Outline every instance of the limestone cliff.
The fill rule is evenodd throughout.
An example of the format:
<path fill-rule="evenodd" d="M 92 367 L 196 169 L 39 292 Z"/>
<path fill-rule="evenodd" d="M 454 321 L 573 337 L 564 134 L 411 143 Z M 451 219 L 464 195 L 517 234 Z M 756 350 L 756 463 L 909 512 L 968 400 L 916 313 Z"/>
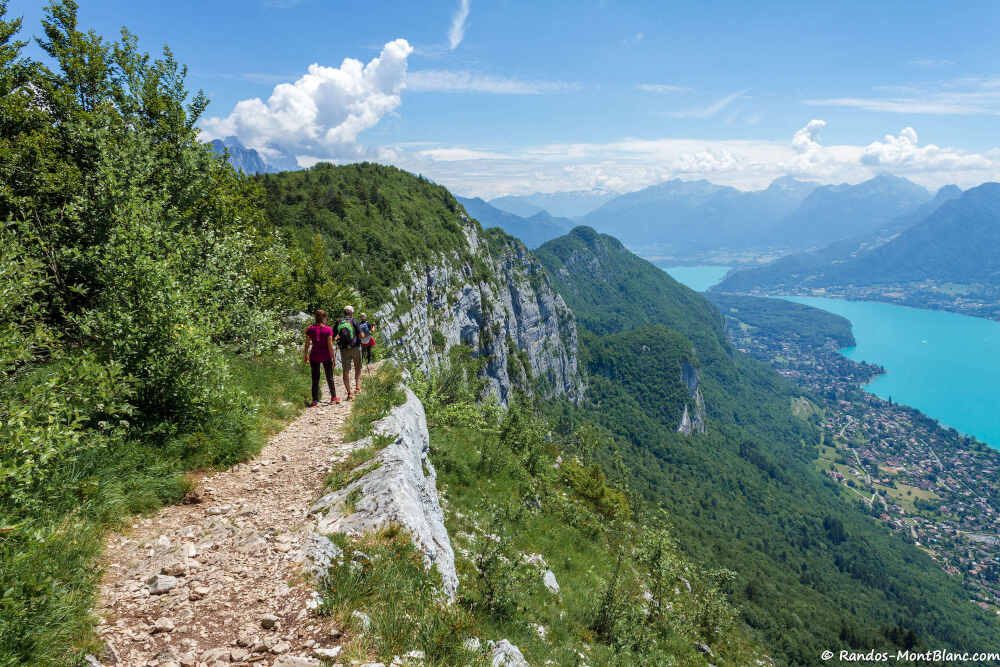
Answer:
<path fill-rule="evenodd" d="M 691 400 L 691 404 L 685 403 L 684 410 L 677 431 L 686 435 L 705 432 L 706 428 L 705 402 L 700 387 L 700 373 L 697 367 L 688 361 L 684 361 L 681 370 L 681 379 L 687 388 Z"/>
<path fill-rule="evenodd" d="M 406 399 L 403 404 L 392 409 L 387 416 L 373 424 L 373 433 L 377 436 L 391 438 L 391 442 L 370 461 L 360 467 L 358 479 L 327 494 L 314 503 L 309 513 L 319 516 L 314 535 L 338 533 L 357 535 L 373 532 L 396 524 L 408 531 L 415 545 L 423 554 L 428 565 L 436 567 L 441 577 L 444 593 L 453 599 L 458 585 L 453 550 L 438 497 L 435 470 L 429 458 L 429 435 L 423 405 L 409 388 L 404 388 Z M 336 548 L 326 539 L 306 543 L 305 557 L 318 564 L 320 573 L 328 568 L 330 560 L 338 556 Z M 355 448 L 372 446 L 372 437 L 350 445 Z"/>
<path fill-rule="evenodd" d="M 577 334 L 574 316 L 559 294 L 553 288 L 543 268 L 523 244 L 497 230 L 484 231 L 461 212 L 467 246 L 458 252 L 440 255 L 436 260 L 406 267 L 407 279 L 391 291 L 391 299 L 375 314 L 382 340 L 390 344 L 397 359 L 416 362 L 427 370 L 441 361 L 452 347 L 463 343 L 486 360 L 485 373 L 492 391 L 505 404 L 516 387 L 543 397 L 563 396 L 575 402 L 581 400 L 585 388 L 578 365 Z"/>

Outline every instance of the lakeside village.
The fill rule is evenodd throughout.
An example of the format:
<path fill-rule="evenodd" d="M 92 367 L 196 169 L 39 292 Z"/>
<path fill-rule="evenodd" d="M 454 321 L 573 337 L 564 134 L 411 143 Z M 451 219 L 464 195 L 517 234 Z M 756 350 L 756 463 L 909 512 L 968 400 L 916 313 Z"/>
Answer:
<path fill-rule="evenodd" d="M 807 287 L 783 286 L 781 291 L 787 295 L 839 298 L 863 301 L 881 301 L 909 307 L 956 312 L 960 314 L 1000 321 L 1000 287 L 981 284 L 960 284 L 928 280 L 903 284 L 896 284 L 821 288 Z M 765 297 L 774 290 L 757 289 L 747 292 L 755 296 Z"/>
<path fill-rule="evenodd" d="M 805 389 L 815 403 L 802 399 L 795 407 L 798 414 L 818 420 L 824 431 L 817 465 L 830 478 L 863 503 L 872 516 L 900 532 L 931 555 L 950 574 L 962 577 L 973 599 L 982 608 L 1000 610 L 1000 452 L 940 424 L 916 410 L 884 400 L 859 388 L 883 369 L 872 364 L 855 362 L 840 355 L 832 338 L 820 347 L 781 334 L 739 324 L 728 315 L 730 339 L 737 348 L 772 365 L 779 373 Z"/>

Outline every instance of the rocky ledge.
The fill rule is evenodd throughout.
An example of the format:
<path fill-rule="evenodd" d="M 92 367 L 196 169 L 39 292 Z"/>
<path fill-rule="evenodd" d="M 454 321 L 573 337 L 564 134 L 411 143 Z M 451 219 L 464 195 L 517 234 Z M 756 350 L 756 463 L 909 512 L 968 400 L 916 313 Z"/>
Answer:
<path fill-rule="evenodd" d="M 324 495 L 309 510 L 318 518 L 315 533 L 322 536 L 338 533 L 357 535 L 374 532 L 392 525 L 397 525 L 407 530 L 415 545 L 424 555 L 426 564 L 437 568 L 442 579 L 443 590 L 450 599 L 454 598 L 458 584 L 452 547 L 437 494 L 435 470 L 429 459 L 429 435 L 423 406 L 414 393 L 404 386 L 406 399 L 403 404 L 392 409 L 389 415 L 373 424 L 374 439 L 393 439 L 370 460 L 362 464 L 356 472 L 364 472 L 358 478 L 341 488 Z M 324 538 L 307 540 L 305 555 L 315 570 L 322 571 L 336 555 L 330 551 L 332 544 Z M 351 444 L 351 448 L 367 447 L 373 444 L 373 436 Z"/>

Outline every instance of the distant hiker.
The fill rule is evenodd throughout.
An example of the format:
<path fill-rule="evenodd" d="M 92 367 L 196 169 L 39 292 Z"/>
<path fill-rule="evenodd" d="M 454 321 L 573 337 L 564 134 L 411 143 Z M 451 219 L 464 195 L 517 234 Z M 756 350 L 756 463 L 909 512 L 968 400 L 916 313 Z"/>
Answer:
<path fill-rule="evenodd" d="M 344 384 L 347 389 L 347 400 L 354 398 L 351 391 L 350 372 L 353 366 L 355 379 L 354 386 L 354 393 L 360 392 L 361 372 L 361 351 L 359 335 L 359 326 L 353 316 L 354 310 L 352 306 L 348 305 L 343 310 L 343 317 L 337 324 L 335 335 L 340 352 Z"/>
<path fill-rule="evenodd" d="M 333 329 L 326 324 L 327 314 L 323 309 L 317 309 L 314 313 L 315 323 L 306 328 L 303 355 L 304 362 L 311 365 L 312 395 L 312 407 L 318 406 L 320 396 L 320 367 L 322 366 L 331 396 L 330 403 L 339 403 L 333 378 L 334 364 Z"/>
<path fill-rule="evenodd" d="M 367 365 L 371 363 L 372 351 L 376 344 L 374 336 L 374 327 L 367 319 L 366 313 L 361 313 L 359 317 L 358 327 L 359 331 L 359 340 L 361 347 L 361 351 L 362 361 Z"/>

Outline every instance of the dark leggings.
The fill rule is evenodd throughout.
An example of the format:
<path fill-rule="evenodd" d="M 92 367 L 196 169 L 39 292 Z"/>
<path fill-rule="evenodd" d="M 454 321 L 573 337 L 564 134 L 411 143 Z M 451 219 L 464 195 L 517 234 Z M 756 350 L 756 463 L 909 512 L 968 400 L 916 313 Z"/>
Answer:
<path fill-rule="evenodd" d="M 321 362 L 310 362 L 312 382 L 312 400 L 317 403 L 320 399 L 320 366 L 323 367 L 330 392 L 331 398 L 336 397 L 336 391 L 333 376 L 334 367 L 332 359 Z"/>
<path fill-rule="evenodd" d="M 367 364 L 371 364 L 372 346 L 362 346 L 361 353 L 362 362 Z"/>

